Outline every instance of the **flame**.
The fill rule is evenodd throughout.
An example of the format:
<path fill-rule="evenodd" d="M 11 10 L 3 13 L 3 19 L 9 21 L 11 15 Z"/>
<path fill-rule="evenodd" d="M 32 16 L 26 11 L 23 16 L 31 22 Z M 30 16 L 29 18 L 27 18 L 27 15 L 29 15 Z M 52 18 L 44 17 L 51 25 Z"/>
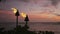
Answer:
<path fill-rule="evenodd" d="M 24 19 L 26 17 L 26 13 L 23 13 L 22 11 L 21 15 Z"/>
<path fill-rule="evenodd" d="M 15 8 L 11 8 L 15 14 L 17 11 L 17 9 Z"/>

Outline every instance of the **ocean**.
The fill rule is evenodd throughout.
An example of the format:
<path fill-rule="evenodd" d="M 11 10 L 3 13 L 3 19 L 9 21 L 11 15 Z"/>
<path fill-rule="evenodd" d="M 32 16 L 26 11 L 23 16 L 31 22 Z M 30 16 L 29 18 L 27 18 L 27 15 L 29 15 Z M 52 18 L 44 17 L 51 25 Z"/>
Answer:
<path fill-rule="evenodd" d="M 58 22 L 28 22 L 29 30 L 38 32 L 39 31 L 52 31 L 56 34 L 60 34 L 60 23 Z M 0 22 L 0 27 L 4 27 L 6 31 L 7 30 L 10 30 L 14 28 L 15 28 L 16 24 L 15 22 L 3 22 L 5 23 Z M 19 22 L 19 26 L 20 25 L 23 27 L 25 24 L 25 22 Z"/>

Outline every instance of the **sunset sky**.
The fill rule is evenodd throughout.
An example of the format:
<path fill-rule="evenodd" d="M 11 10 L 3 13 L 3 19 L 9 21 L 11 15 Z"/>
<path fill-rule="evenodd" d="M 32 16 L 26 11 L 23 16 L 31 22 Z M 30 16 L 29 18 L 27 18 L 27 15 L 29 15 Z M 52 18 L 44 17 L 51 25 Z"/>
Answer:
<path fill-rule="evenodd" d="M 4 0 L 0 2 L 0 22 L 15 22 L 16 17 L 15 16 L 15 15 L 12 10 L 11 8 L 17 8 L 19 11 L 19 13 L 25 12 L 24 13 L 28 14 L 30 21 L 31 22 L 60 22 L 60 0 L 5 0 L 4 2 Z M 24 17 L 23 19 L 21 15 L 19 17 L 19 22 L 20 22 L 24 21 Z"/>

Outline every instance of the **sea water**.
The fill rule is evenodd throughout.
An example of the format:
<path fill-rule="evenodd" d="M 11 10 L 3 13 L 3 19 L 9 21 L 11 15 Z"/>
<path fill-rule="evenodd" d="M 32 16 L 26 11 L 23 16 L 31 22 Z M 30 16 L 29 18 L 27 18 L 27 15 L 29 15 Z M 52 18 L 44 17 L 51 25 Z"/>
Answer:
<path fill-rule="evenodd" d="M 30 32 L 31 31 L 37 31 L 35 32 L 40 31 L 52 31 L 56 34 L 60 34 L 60 23 L 56 23 L 48 22 L 29 22 L 28 24 Z M 10 22 L 6 22 L 8 23 L 0 23 L 0 27 L 4 27 L 6 31 L 7 30 L 10 30 L 14 28 L 15 28 L 16 24 L 17 23 Z M 23 27 L 25 24 L 26 23 L 20 22 L 19 25 L 21 25 Z"/>

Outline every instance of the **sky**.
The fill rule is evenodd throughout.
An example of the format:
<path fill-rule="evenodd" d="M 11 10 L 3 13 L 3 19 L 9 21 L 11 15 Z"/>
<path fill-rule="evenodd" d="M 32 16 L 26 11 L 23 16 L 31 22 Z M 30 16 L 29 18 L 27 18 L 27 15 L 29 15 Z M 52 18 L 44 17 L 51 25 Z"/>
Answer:
<path fill-rule="evenodd" d="M 25 12 L 24 13 L 28 14 L 30 21 L 31 22 L 60 22 L 60 0 L 2 0 L 0 3 L 0 22 L 15 22 L 16 20 L 15 21 L 16 17 L 11 8 L 17 8 L 19 11 L 19 13 Z M 19 17 L 19 22 L 20 22 L 24 21 L 24 17 L 23 19 L 21 15 Z"/>

